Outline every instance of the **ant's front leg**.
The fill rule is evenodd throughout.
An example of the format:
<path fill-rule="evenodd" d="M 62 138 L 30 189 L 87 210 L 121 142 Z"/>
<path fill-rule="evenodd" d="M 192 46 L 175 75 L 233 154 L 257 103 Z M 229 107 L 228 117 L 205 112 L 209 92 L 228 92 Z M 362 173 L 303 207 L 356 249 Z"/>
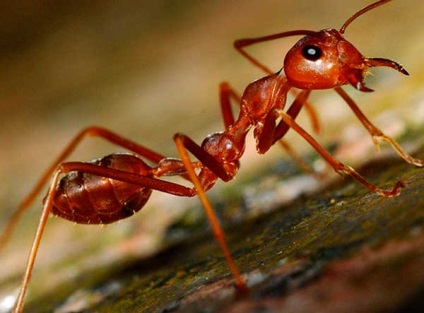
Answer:
<path fill-rule="evenodd" d="M 374 143 L 378 150 L 379 144 L 378 140 L 384 141 L 390 144 L 393 148 L 405 161 L 418 167 L 424 166 L 424 161 L 419 159 L 414 158 L 401 148 L 401 146 L 392 138 L 386 135 L 371 122 L 359 108 L 353 100 L 340 86 L 334 89 L 345 101 L 349 106 L 357 117 L 367 130 L 372 137 Z"/>
<path fill-rule="evenodd" d="M 345 174 L 352 176 L 355 179 L 370 190 L 379 194 L 386 197 L 391 197 L 396 196 L 400 193 L 400 189 L 406 185 L 402 181 L 398 181 L 395 185 L 391 190 L 382 189 L 374 185 L 369 182 L 361 175 L 355 170 L 351 167 L 344 164 L 336 159 L 325 149 L 307 132 L 288 115 L 284 112 L 279 112 L 282 119 L 286 124 L 300 135 L 318 152 L 337 173 L 343 176 Z"/>
<path fill-rule="evenodd" d="M 290 128 L 282 119 L 275 128 L 274 133 L 273 143 L 277 143 L 282 147 L 284 151 L 290 155 L 300 169 L 309 174 L 317 178 L 322 178 L 322 174 L 315 171 L 301 158 L 287 142 L 286 140 L 282 139 L 286 134 Z M 295 99 L 286 112 L 292 119 L 296 119 L 302 108 L 306 103 L 311 91 L 309 90 L 303 90 L 297 95 Z M 313 130 L 317 133 L 317 128 Z M 304 108 L 310 107 L 309 105 Z M 319 125 L 318 123 L 315 125 Z"/>

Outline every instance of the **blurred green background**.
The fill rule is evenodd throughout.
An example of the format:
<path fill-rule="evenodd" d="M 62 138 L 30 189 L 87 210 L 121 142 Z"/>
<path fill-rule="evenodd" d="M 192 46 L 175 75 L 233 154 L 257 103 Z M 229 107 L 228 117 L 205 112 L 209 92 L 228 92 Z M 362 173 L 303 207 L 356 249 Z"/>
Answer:
<path fill-rule="evenodd" d="M 23 1 L 0 4 L 0 142 L 0 215 L 8 216 L 52 160 L 78 131 L 89 125 L 104 126 L 169 156 L 176 156 L 172 136 L 176 131 L 186 133 L 199 143 L 210 132 L 222 129 L 218 98 L 218 83 L 228 80 L 240 93 L 249 82 L 264 75 L 234 51 L 232 44 L 235 39 L 260 36 L 293 29 L 307 29 L 340 28 L 345 19 L 372 1 L 329 1 L 238 0 L 232 1 L 217 0 L 199 1 L 178 0 L 132 1 Z M 424 2 L 416 0 L 397 0 L 362 16 L 347 29 L 346 36 L 365 56 L 390 58 L 402 63 L 412 76 L 407 78 L 389 69 L 380 69 L 368 78 L 368 86 L 376 90 L 375 94 L 361 94 L 347 87 L 362 109 L 372 116 L 392 112 L 388 121 L 378 124 L 384 129 L 395 127 L 394 134 L 398 134 L 397 125 L 420 125 L 423 117 L 423 72 L 424 31 L 422 26 Z M 325 126 L 322 141 L 334 140 L 334 130 L 351 123 L 358 125 L 345 105 L 331 92 L 318 92 L 313 98 Z M 263 44 L 248 50 L 275 70 L 280 69 L 285 53 L 297 39 L 290 38 L 276 42 Z M 120 149 L 93 139 L 83 144 L 72 160 L 90 160 Z M 280 151 L 272 151 L 269 157 L 256 157 L 252 144 L 242 161 L 241 175 L 260 165 L 265 166 L 282 155 Z M 28 238 L 23 241 L 14 238 L 15 247 L 8 247 L 20 259 L 27 254 L 39 211 L 33 210 L 24 220 L 33 226 L 26 230 Z M 70 235 L 59 236 L 52 230 L 53 238 L 45 241 L 66 248 L 70 243 Z M 75 232 L 87 233 L 91 230 L 74 228 Z M 305 146 L 301 140 L 294 139 L 294 145 Z M 51 225 L 66 225 L 56 219 Z M 23 264 L 9 260 L 8 265 Z M 140 216 L 131 219 L 140 220 Z"/>

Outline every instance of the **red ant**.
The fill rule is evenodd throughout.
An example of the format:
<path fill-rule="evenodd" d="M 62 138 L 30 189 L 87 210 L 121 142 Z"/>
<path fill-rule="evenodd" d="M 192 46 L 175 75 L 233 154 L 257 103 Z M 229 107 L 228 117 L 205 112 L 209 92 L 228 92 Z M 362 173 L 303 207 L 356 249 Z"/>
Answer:
<path fill-rule="evenodd" d="M 364 83 L 364 78 L 369 68 L 381 66 L 390 67 L 403 74 L 408 75 L 407 71 L 398 63 L 384 58 L 366 58 L 350 43 L 342 37 L 348 25 L 361 15 L 391 0 L 381 0 L 367 6 L 350 17 L 339 30 L 327 29 L 319 31 L 295 30 L 257 38 L 239 40 L 235 42 L 236 49 L 251 62 L 265 71 L 268 75 L 248 85 L 241 97 L 226 83 L 220 85 L 220 98 L 225 130 L 208 135 L 200 146 L 186 135 L 176 133 L 174 139 L 180 159 L 166 157 L 141 145 L 131 141 L 104 128 L 90 127 L 80 132 L 52 164 L 10 219 L 1 239 L 0 247 L 5 246 L 17 222 L 52 175 L 52 180 L 48 191 L 20 290 L 13 312 L 22 312 L 32 270 L 47 219 L 50 213 L 77 223 L 88 224 L 112 223 L 132 215 L 141 209 L 150 197 L 152 189 L 179 196 L 189 197 L 198 196 L 205 210 L 215 237 L 221 248 L 235 280 L 235 285 L 240 292 L 246 291 L 247 287 L 229 253 L 223 232 L 205 192 L 213 187 L 217 180 L 229 181 L 235 177 L 239 168 L 239 160 L 244 153 L 246 135 L 253 128 L 257 151 L 262 154 L 268 151 L 272 145 L 283 138 L 289 129 L 293 129 L 311 145 L 338 174 L 351 176 L 370 190 L 386 197 L 396 196 L 405 185 L 399 181 L 390 190 L 382 189 L 370 183 L 355 170 L 337 160 L 294 120 L 302 108 L 307 105 L 307 99 L 311 91 L 317 89 L 334 89 L 348 105 L 370 134 L 375 144 L 380 140 L 388 142 L 401 157 L 409 163 L 422 167 L 424 162 L 411 157 L 394 141 L 373 125 L 341 87 L 348 84 L 360 91 L 372 91 Z M 286 54 L 283 68 L 275 74 L 242 49 L 257 43 L 298 35 L 304 35 Z M 136 154 L 112 154 L 88 163 L 78 162 L 63 162 L 87 136 L 96 136 L 129 150 Z M 161 179 L 165 176 L 179 176 L 194 184 L 191 188 Z M 300 89 L 293 103 L 285 110 L 287 95 L 293 88 Z M 236 101 L 241 109 L 236 120 L 231 108 L 231 101 Z M 194 155 L 199 161 L 191 162 L 188 152 Z"/>

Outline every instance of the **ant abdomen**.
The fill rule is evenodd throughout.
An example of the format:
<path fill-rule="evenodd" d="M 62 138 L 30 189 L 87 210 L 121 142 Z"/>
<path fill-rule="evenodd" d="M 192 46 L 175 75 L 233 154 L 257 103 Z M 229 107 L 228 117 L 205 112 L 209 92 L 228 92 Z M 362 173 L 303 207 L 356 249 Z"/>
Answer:
<path fill-rule="evenodd" d="M 52 211 L 53 214 L 74 222 L 84 224 L 108 224 L 128 217 L 139 211 L 149 199 L 151 193 L 151 189 L 120 181 L 87 173 L 79 172 L 70 172 L 61 179 L 56 191 Z M 128 154 L 112 154 L 99 159 L 95 160 L 90 163 L 100 166 L 133 173 L 144 176 L 151 176 L 151 168 L 143 161 L 134 155 Z"/>

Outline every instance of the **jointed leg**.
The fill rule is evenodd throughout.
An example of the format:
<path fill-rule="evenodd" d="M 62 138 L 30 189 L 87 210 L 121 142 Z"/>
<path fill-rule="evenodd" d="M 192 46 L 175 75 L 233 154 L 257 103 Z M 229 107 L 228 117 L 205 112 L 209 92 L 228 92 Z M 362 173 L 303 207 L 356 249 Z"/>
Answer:
<path fill-rule="evenodd" d="M 241 39 L 234 42 L 234 46 L 237 51 L 247 59 L 254 65 L 258 67 L 268 74 L 272 74 L 273 73 L 270 69 L 248 53 L 244 49 L 244 47 L 250 46 L 255 44 L 274 40 L 286 37 L 293 36 L 306 35 L 315 34 L 317 33 L 312 31 L 306 30 L 296 30 L 294 31 L 290 31 L 269 35 L 260 37 L 252 38 Z"/>
<path fill-rule="evenodd" d="M 310 94 L 311 90 L 303 90 L 298 94 L 296 98 L 287 110 L 286 114 L 290 116 L 291 118 L 295 120 L 300 112 L 300 111 L 307 100 L 307 99 Z M 290 128 L 282 119 L 275 129 L 273 141 L 274 143 L 284 137 Z"/>
<path fill-rule="evenodd" d="M 232 99 L 240 108 L 241 97 L 228 83 L 224 82 L 219 85 L 221 112 L 223 117 L 225 129 L 234 124 L 235 120 L 234 114 L 231 107 L 231 103 Z"/>
<path fill-rule="evenodd" d="M 231 256 L 230 252 L 227 245 L 224 233 L 211 203 L 208 198 L 201 182 L 195 172 L 191 161 L 187 151 L 187 137 L 176 133 L 174 137 L 178 153 L 188 172 L 188 174 L 193 184 L 197 194 L 201 202 L 211 226 L 214 235 L 223 253 L 229 268 L 235 280 L 235 284 L 239 292 L 243 294 L 247 293 L 247 287 L 245 282 L 241 277 L 241 275 Z M 188 150 L 193 153 L 190 148 Z"/>
<path fill-rule="evenodd" d="M 355 103 L 349 96 L 342 88 L 338 87 L 335 90 L 346 102 L 360 121 L 364 126 L 370 134 L 375 145 L 379 150 L 379 144 L 378 140 L 385 141 L 390 144 L 393 148 L 403 159 L 409 163 L 414 165 L 420 167 L 424 166 L 424 161 L 419 159 L 414 158 L 401 148 L 399 144 L 393 139 L 385 135 L 383 132 L 370 122 L 370 121 L 363 113 Z"/>
<path fill-rule="evenodd" d="M 296 162 L 297 166 L 305 172 L 314 175 L 318 175 L 294 150 L 283 138 L 286 134 L 290 128 L 284 121 L 280 121 L 280 123 L 276 127 L 274 135 L 274 142 L 278 141 L 278 143 L 291 158 Z M 299 93 L 294 101 L 289 108 L 286 113 L 293 119 L 295 119 L 306 102 L 308 97 L 310 93 L 310 90 L 304 90 Z M 319 128 L 319 123 L 315 125 Z"/>
<path fill-rule="evenodd" d="M 300 135 L 322 156 L 333 168 L 337 173 L 343 176 L 344 174 L 350 175 L 354 178 L 359 182 L 372 191 L 378 193 L 383 196 L 390 197 L 398 195 L 400 191 L 400 189 L 404 187 L 404 183 L 400 181 L 396 183 L 394 187 L 390 190 L 382 189 L 370 183 L 362 176 L 352 168 L 344 164 L 336 159 L 326 150 L 309 134 L 288 115 L 284 112 L 280 112 L 282 120 Z"/>
<path fill-rule="evenodd" d="M 50 188 L 48 193 L 40 219 L 34 240 L 32 245 L 27 263 L 25 274 L 20 287 L 18 296 L 15 302 L 13 312 L 18 313 L 22 312 L 28 287 L 29 282 L 31 277 L 34 264 L 40 243 L 45 227 L 48 218 L 51 211 L 53 198 L 55 192 L 55 188 Z M 54 175 L 51 186 L 56 186 L 59 179 L 60 173 L 58 170 Z"/>
<path fill-rule="evenodd" d="M 298 168 L 300 169 L 309 175 L 311 175 L 317 178 L 321 177 L 320 173 L 314 171 L 301 157 L 286 140 L 282 139 L 281 139 L 277 142 L 284 151 L 286 153 L 294 160 Z"/>

